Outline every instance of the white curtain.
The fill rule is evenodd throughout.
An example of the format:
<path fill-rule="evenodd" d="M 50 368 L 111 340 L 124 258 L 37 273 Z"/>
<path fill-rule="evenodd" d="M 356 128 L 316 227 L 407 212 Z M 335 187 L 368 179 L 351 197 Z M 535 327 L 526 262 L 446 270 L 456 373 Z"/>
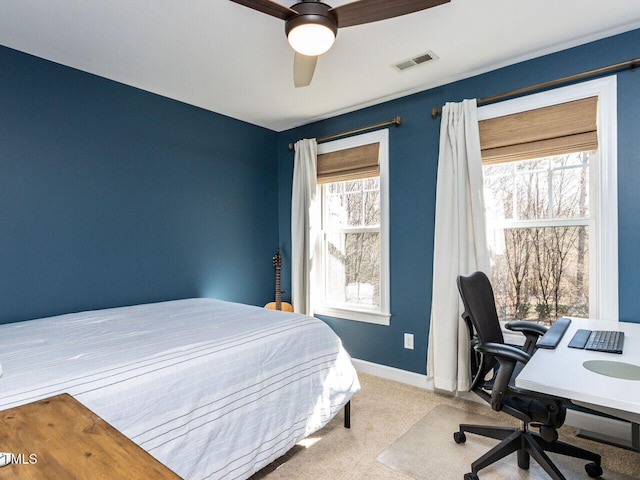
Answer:
<path fill-rule="evenodd" d="M 437 179 L 433 274 L 432 304 L 428 345 L 427 376 L 430 383 L 435 388 L 451 392 L 468 390 L 470 381 L 469 370 L 469 341 L 465 323 L 461 318 L 463 310 L 456 283 L 457 276 L 480 270 L 490 274 L 489 256 L 486 235 L 480 143 L 477 116 L 476 99 L 455 104 L 447 103 L 442 112 Z"/>
<path fill-rule="evenodd" d="M 318 224 L 316 198 L 317 172 L 317 143 L 315 139 L 303 139 L 295 143 L 295 151 L 292 194 L 292 208 L 291 225 L 292 245 L 291 249 L 292 285 L 292 301 L 295 312 L 312 315 L 313 311 L 311 282 L 313 273 L 313 257 L 317 236 Z"/>

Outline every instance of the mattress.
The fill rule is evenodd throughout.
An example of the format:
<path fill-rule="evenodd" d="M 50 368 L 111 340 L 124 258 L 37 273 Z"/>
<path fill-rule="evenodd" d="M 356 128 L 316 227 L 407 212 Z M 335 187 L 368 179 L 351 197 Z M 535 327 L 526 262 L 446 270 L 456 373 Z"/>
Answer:
<path fill-rule="evenodd" d="M 279 457 L 301 440 L 326 424 L 360 388 L 356 372 L 339 339 L 326 324 L 316 318 L 211 299 L 198 298 L 77 313 L 0 326 L 2 376 L 0 380 L 0 410 L 64 392 L 69 393 L 185 479 L 244 479 Z"/>

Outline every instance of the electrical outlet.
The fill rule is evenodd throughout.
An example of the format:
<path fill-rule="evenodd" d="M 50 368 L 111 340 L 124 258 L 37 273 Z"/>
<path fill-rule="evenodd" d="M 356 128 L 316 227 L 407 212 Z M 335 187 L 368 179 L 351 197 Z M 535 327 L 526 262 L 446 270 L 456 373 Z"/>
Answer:
<path fill-rule="evenodd" d="M 414 335 L 409 333 L 404 333 L 404 348 L 407 349 L 414 349 Z"/>

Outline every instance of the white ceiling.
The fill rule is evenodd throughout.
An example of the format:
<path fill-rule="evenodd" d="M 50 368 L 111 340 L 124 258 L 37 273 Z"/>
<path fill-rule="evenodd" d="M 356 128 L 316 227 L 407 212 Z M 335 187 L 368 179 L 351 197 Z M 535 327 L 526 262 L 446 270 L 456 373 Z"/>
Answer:
<path fill-rule="evenodd" d="M 279 131 L 440 85 L 534 57 L 640 27 L 640 0 L 453 0 L 448 4 L 405 16 L 370 24 L 340 29 L 334 47 L 319 59 L 314 79 L 310 87 L 295 89 L 292 78 L 293 52 L 286 41 L 283 21 L 225 0 L 0 0 L 0 44 L 88 72 L 255 124 Z M 431 49 L 440 59 L 400 73 L 390 66 L 422 53 Z M 333 6 L 349 2 L 345 0 L 328 1 Z M 297 2 L 282 0 L 288 6 Z"/>

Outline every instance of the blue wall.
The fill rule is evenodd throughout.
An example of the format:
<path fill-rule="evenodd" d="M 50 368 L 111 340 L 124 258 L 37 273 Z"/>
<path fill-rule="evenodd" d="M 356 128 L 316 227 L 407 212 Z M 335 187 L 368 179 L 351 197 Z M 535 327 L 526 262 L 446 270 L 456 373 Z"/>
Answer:
<path fill-rule="evenodd" d="M 324 318 L 340 335 L 353 357 L 424 374 L 431 294 L 434 209 L 440 119 L 431 119 L 431 108 L 452 101 L 485 96 L 639 56 L 640 34 L 639 30 L 540 58 L 278 134 L 274 132 L 4 48 L 0 46 L 0 323 L 72 311 L 196 296 L 208 296 L 261 305 L 273 296 L 272 254 L 279 243 L 283 257 L 283 289 L 290 291 L 290 205 L 293 156 L 287 145 L 301 138 L 321 136 L 402 115 L 404 125 L 390 130 L 391 288 L 391 325 L 387 327 L 331 318 Z M 639 322 L 635 298 L 640 270 L 640 216 L 635 211 L 640 202 L 640 162 L 638 158 L 640 122 L 640 73 L 629 71 L 618 74 L 619 258 L 620 319 Z M 416 350 L 403 349 L 403 332 L 415 333 Z"/>
<path fill-rule="evenodd" d="M 272 301 L 274 276 L 271 258 L 278 244 L 276 133 L 2 47 L 0 47 L 0 323 L 73 311 L 196 296 L 208 296 L 256 304 Z"/>
<path fill-rule="evenodd" d="M 392 315 L 390 327 L 378 326 L 353 321 L 324 318 L 342 338 L 344 344 L 353 357 L 419 373 L 426 373 L 426 349 L 431 303 L 435 193 L 440 121 L 430 117 L 431 108 L 467 98 L 477 98 L 639 57 L 640 29 L 632 32 L 532 60 L 337 117 L 280 133 L 278 140 L 280 222 L 280 242 L 285 266 L 289 264 L 291 189 L 293 153 L 288 150 L 288 144 L 302 138 L 322 136 L 401 116 L 404 122 L 400 128 L 391 127 L 390 136 L 391 307 Z M 640 132 L 640 72 L 627 71 L 618 74 L 618 158 L 619 180 L 619 278 L 620 318 L 627 321 L 640 321 L 636 297 L 640 274 L 640 256 L 636 253 L 640 240 L 640 216 L 637 211 L 640 200 L 640 145 L 637 138 Z M 403 349 L 403 332 L 415 333 L 415 350 Z M 283 271 L 283 289 L 290 289 L 290 274 Z"/>

